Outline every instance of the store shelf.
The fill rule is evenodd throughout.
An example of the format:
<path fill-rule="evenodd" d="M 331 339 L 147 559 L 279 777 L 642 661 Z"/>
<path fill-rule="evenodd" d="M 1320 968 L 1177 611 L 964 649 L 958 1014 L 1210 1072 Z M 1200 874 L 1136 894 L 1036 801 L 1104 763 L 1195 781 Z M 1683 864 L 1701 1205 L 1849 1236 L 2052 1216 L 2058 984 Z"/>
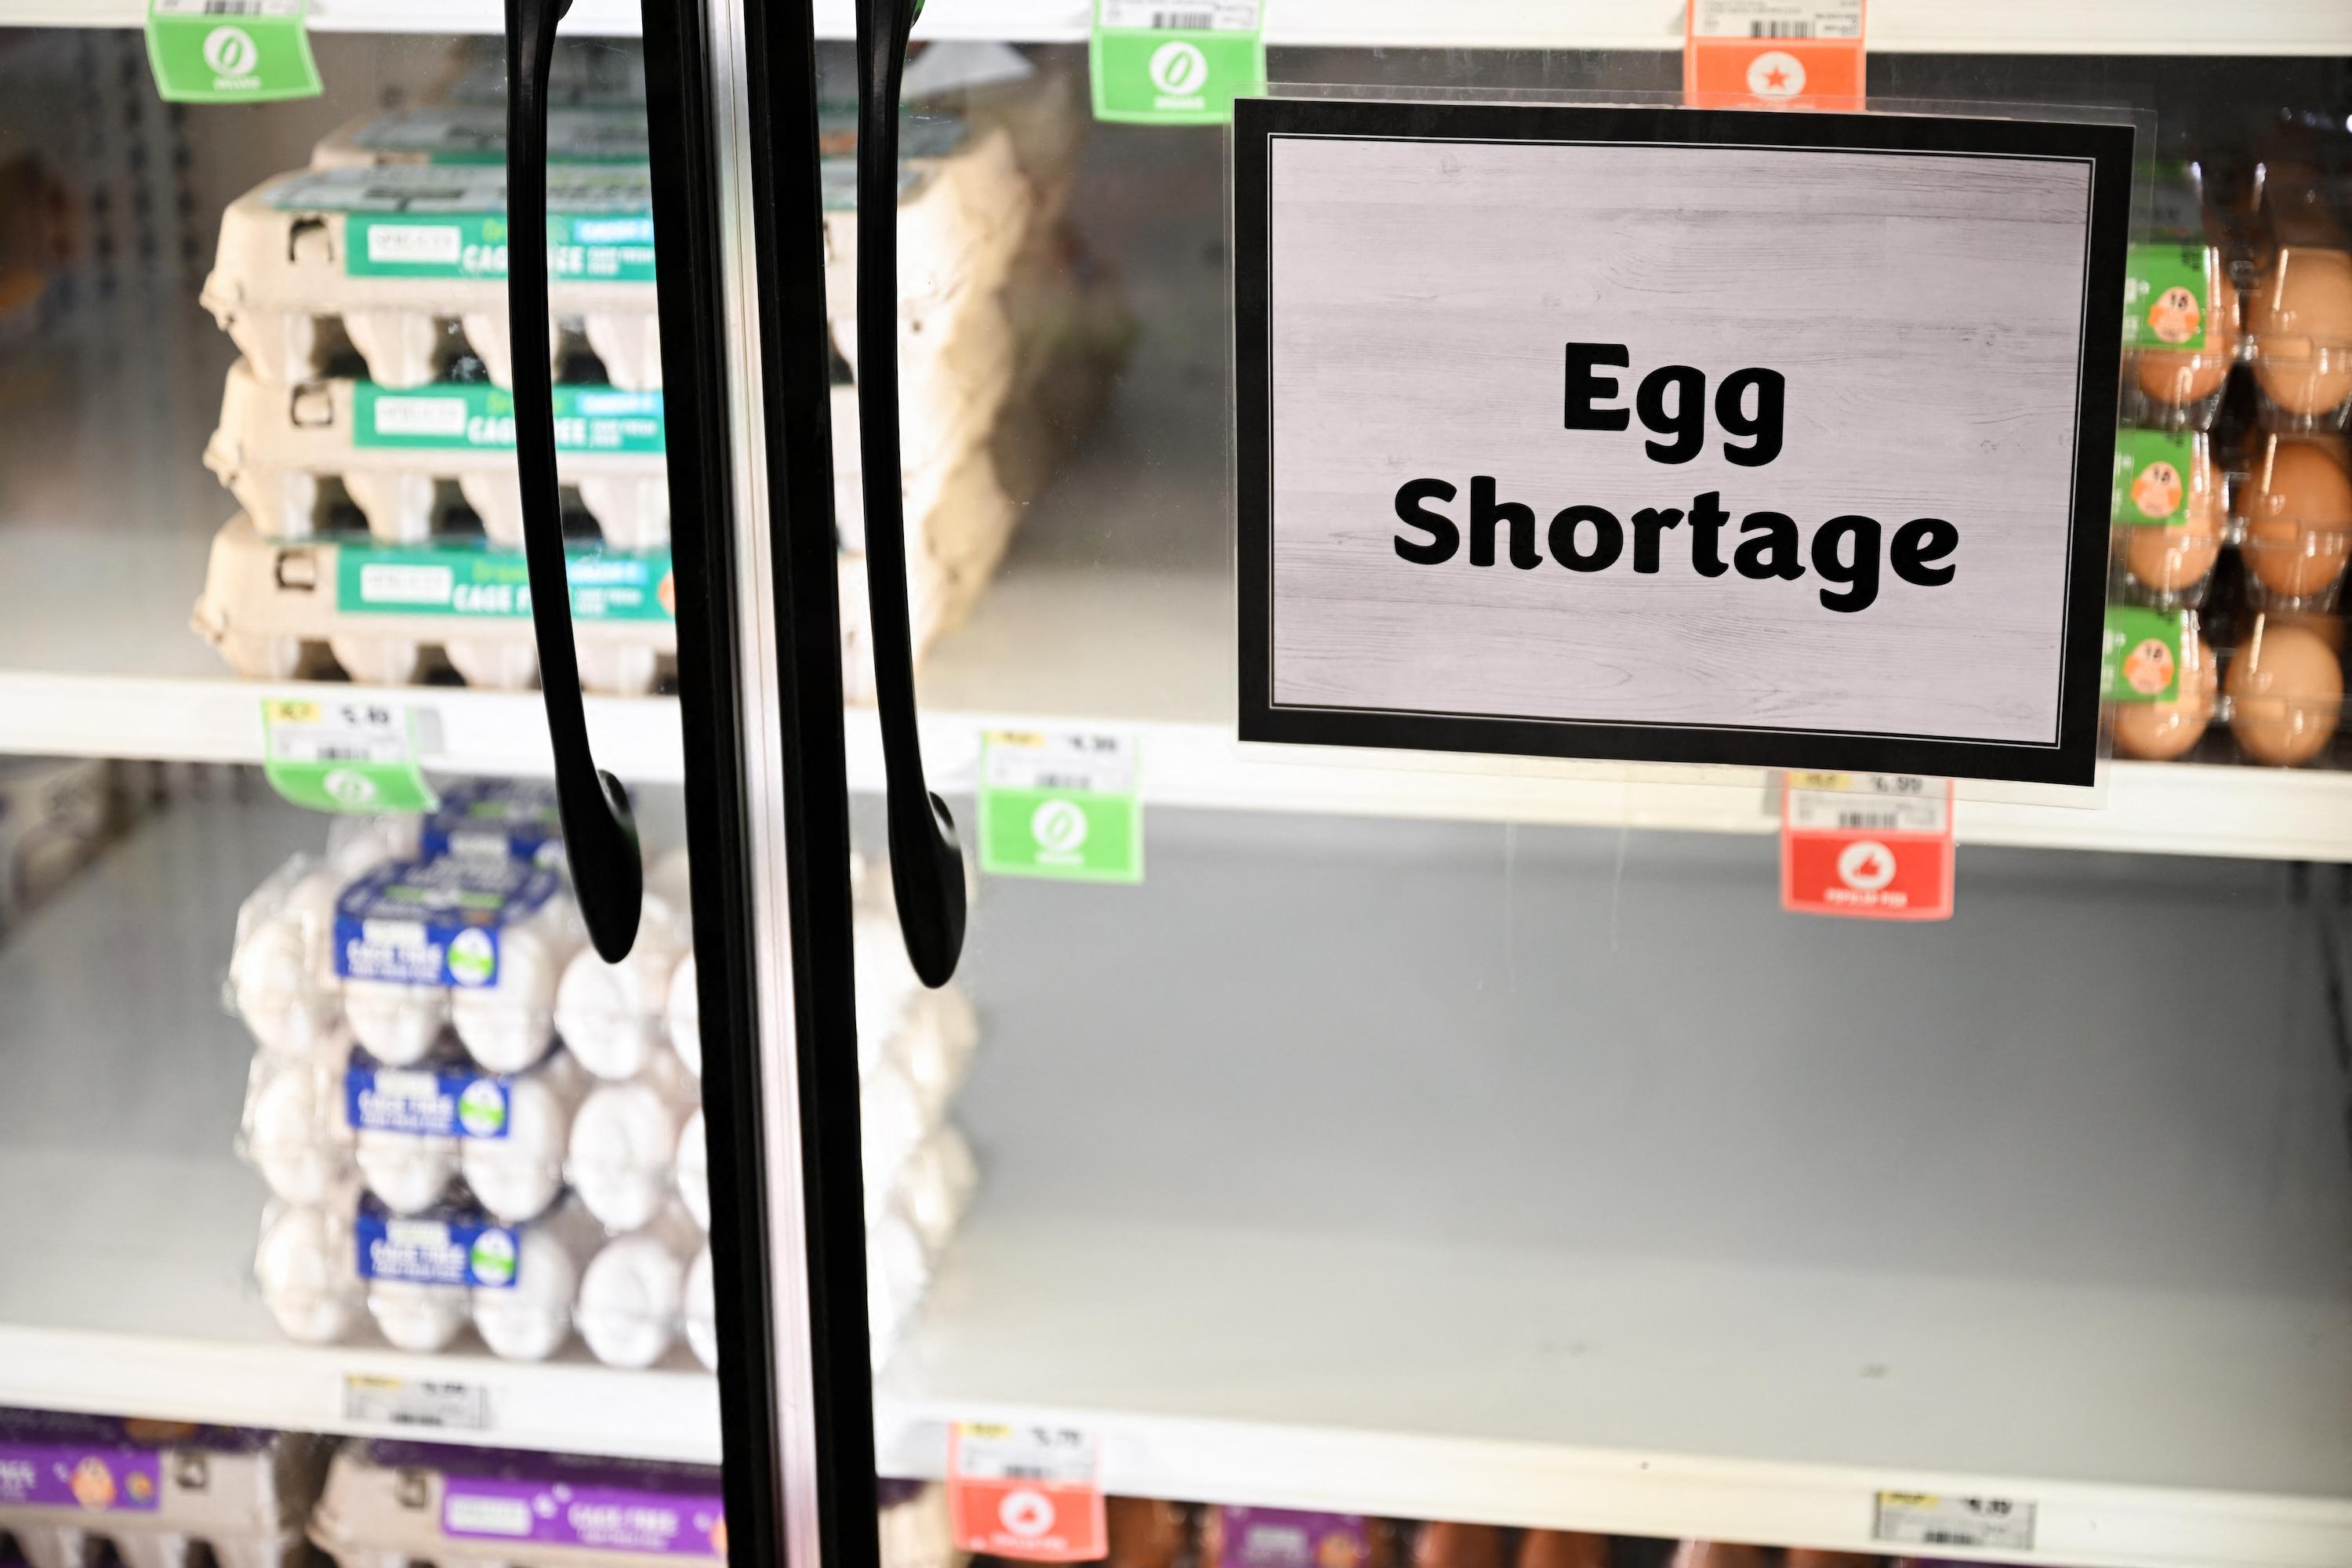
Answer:
<path fill-rule="evenodd" d="M 344 1404 L 352 1377 L 437 1381 L 479 1391 L 490 1425 L 436 1436 L 514 1447 L 716 1461 L 719 1448 L 716 1384 L 698 1368 L 626 1373 L 578 1359 L 534 1364 L 500 1362 L 481 1350 L 425 1358 L 375 1348 L 310 1348 L 286 1342 L 260 1301 L 249 1270 L 268 1190 L 232 1153 L 252 1044 L 217 1003 L 238 900 L 289 853 L 321 844 L 321 821 L 266 797 L 178 803 L 142 823 L 57 899 L 0 941 L 0 1404 L 364 1434 L 396 1429 L 351 1419 Z"/>
<path fill-rule="evenodd" d="M 2352 20 L 2334 0 L 2256 0 L 2224 7 L 2201 0 L 2092 0 L 2062 7 L 2024 0 L 1873 0 L 1869 17 L 1871 48 L 1886 53 L 1916 52 L 2235 55 L 2345 53 L 2352 50 Z M 1673 49 L 1680 47 L 1681 12 L 1673 0 L 1460 0 L 1437 7 L 1420 0 L 1272 0 L 1267 10 L 1267 40 L 1277 45 L 1348 47 Z M 1087 38 L 1091 0 L 982 0 L 928 10 L 915 36 L 1074 43 Z M 495 33 L 501 23 L 492 0 L 312 0 L 311 24 L 323 31 Z M 142 0 L 0 0 L 0 26 L 139 26 L 145 13 Z M 579 0 L 564 23 L 569 34 L 635 34 L 639 9 L 633 0 Z M 852 36 L 854 12 L 846 0 L 817 0 L 817 31 L 828 38 Z"/>
<path fill-rule="evenodd" d="M 2037 1546 L 1999 1560 L 2105 1568 L 2318 1568 L 2352 1562 L 2352 1179 L 2321 922 L 2283 868 L 2216 861 L 1963 851 L 1958 916 L 1946 927 L 1904 930 L 1778 916 L 1771 850 L 1739 839 L 1173 815 L 1155 826 L 1142 889 L 989 883 L 964 972 L 983 1016 L 983 1044 L 958 1112 L 982 1157 L 982 1194 L 880 1389 L 885 1468 L 939 1474 L 947 1419 L 1041 1419 L 1099 1432 L 1108 1488 L 1118 1492 L 1866 1549 L 1879 1489 L 1954 1492 L 2032 1504 Z"/>

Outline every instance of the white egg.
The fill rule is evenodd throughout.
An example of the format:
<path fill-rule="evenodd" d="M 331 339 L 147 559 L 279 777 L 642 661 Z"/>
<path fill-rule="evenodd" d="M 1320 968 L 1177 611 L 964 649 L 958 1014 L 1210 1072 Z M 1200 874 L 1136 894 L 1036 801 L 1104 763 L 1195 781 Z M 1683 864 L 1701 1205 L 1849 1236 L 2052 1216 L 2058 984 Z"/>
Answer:
<path fill-rule="evenodd" d="M 297 1063 L 271 1071 L 263 1080 L 249 1108 L 247 1151 L 277 1197 L 299 1205 L 321 1204 L 334 1188 L 348 1184 L 353 1157 L 339 1097 L 341 1079 L 332 1069 Z"/>
<path fill-rule="evenodd" d="M 283 914 L 253 922 L 231 958 L 230 985 L 236 1010 L 264 1050 L 285 1060 L 315 1054 L 331 1036 L 340 1009 L 337 998 L 315 984 L 310 944 L 299 920 Z"/>
<path fill-rule="evenodd" d="M 687 848 L 677 847 L 665 851 L 655 858 L 645 872 L 645 885 L 648 895 L 658 898 L 677 919 L 677 934 L 683 936 L 691 909 L 689 862 Z"/>
<path fill-rule="evenodd" d="M 466 1287 L 379 1279 L 371 1281 L 367 1298 L 368 1310 L 384 1336 L 396 1349 L 420 1353 L 440 1352 L 463 1330 L 470 1311 Z"/>
<path fill-rule="evenodd" d="M 929 1256 L 936 1258 L 962 1215 L 977 1181 L 977 1167 L 968 1145 L 954 1127 L 943 1127 L 928 1138 L 910 1160 L 896 1197 L 898 1208 L 917 1234 Z"/>
<path fill-rule="evenodd" d="M 888 1355 L 928 1281 L 928 1268 L 919 1239 L 904 1222 L 892 1218 L 868 1228 L 869 1330 L 873 1363 L 878 1368 Z"/>
<path fill-rule="evenodd" d="M 372 818 L 339 817 L 330 834 L 329 865 L 345 879 L 355 879 L 379 865 L 396 860 L 413 860 L 419 853 L 423 818 L 415 815 L 392 815 Z"/>
<path fill-rule="evenodd" d="M 448 1016 L 446 993 L 437 986 L 404 984 L 377 981 L 346 980 L 343 984 L 343 1011 L 354 1037 L 379 1061 L 393 1067 L 412 1066 L 424 1058 L 439 1038 Z"/>
<path fill-rule="evenodd" d="M 886 907 L 858 909 L 854 917 L 855 1003 L 861 1076 L 871 1070 L 885 1045 L 898 1032 L 907 1005 L 923 988 L 908 960 L 895 913 Z"/>
<path fill-rule="evenodd" d="M 685 1333 L 695 1354 L 706 1368 L 716 1372 L 718 1358 L 718 1332 L 715 1315 L 715 1279 L 711 1249 L 706 1245 L 697 1255 L 688 1272 L 684 1290 L 683 1313 Z"/>
<path fill-rule="evenodd" d="M 356 1162 L 364 1184 L 395 1214 L 409 1216 L 428 1208 L 443 1197 L 459 1167 L 458 1142 L 456 1138 L 377 1131 L 362 1131 L 356 1137 Z"/>
<path fill-rule="evenodd" d="M 572 1121 L 566 1171 L 575 1192 L 598 1221 L 615 1231 L 634 1230 L 648 1223 L 660 1209 L 670 1190 L 682 1114 L 675 1103 L 649 1083 L 603 1084 L 583 1100 Z"/>
<path fill-rule="evenodd" d="M 354 1244 L 349 1233 L 321 1209 L 288 1206 L 268 1220 L 257 1253 L 256 1274 L 267 1306 L 288 1336 L 308 1344 L 338 1342 L 347 1331 L 362 1295 Z"/>
<path fill-rule="evenodd" d="M 526 922 L 502 928 L 499 933 L 496 977 L 488 986 L 455 988 L 450 999 L 451 1018 L 460 1038 L 478 1064 L 495 1073 L 520 1073 L 541 1060 L 553 1041 L 553 1009 L 559 980 L 578 942 L 571 928 L 574 917 L 568 898 L 558 893 Z"/>
<path fill-rule="evenodd" d="M 560 1348 L 571 1331 L 572 1310 L 579 1285 L 579 1261 L 554 1227 L 533 1226 L 521 1234 L 513 1284 L 503 1288 L 477 1286 L 472 1292 L 473 1318 L 478 1332 L 495 1353 L 511 1360 L 542 1361 Z"/>
<path fill-rule="evenodd" d="M 865 1183 L 869 1190 L 893 1188 L 907 1160 L 931 1129 L 923 1110 L 922 1098 L 906 1076 L 895 1064 L 887 1062 L 864 1077 L 860 1086 L 861 1142 Z"/>
<path fill-rule="evenodd" d="M 711 1220 L 708 1179 L 708 1157 L 704 1113 L 698 1107 L 686 1121 L 677 1141 L 675 1162 L 675 1180 L 678 1196 L 698 1228 L 708 1231 Z"/>
<path fill-rule="evenodd" d="M 682 950 L 656 919 L 645 920 L 630 952 L 619 964 L 606 964 L 593 948 L 583 948 L 565 968 L 555 1003 L 555 1026 L 568 1048 L 585 1068 L 602 1079 L 617 1081 L 636 1077 L 661 1041 L 670 979 L 682 956 Z"/>
<path fill-rule="evenodd" d="M 537 1217 L 552 1203 L 561 1189 L 573 1106 L 562 1056 L 553 1056 L 537 1072 L 508 1081 L 508 1121 L 502 1137 L 467 1137 L 461 1142 L 462 1172 L 467 1184 L 485 1208 L 503 1222 L 516 1224 Z"/>
<path fill-rule="evenodd" d="M 667 1017 L 668 1037 L 676 1056 L 688 1073 L 698 1079 L 702 1071 L 702 1048 L 700 1034 L 697 962 L 691 951 L 685 955 L 673 973 L 667 999 Z"/>
<path fill-rule="evenodd" d="M 665 1355 L 675 1337 L 683 1303 L 684 1268 L 676 1255 L 656 1237 L 625 1236 L 609 1243 L 589 1264 L 582 1281 L 575 1321 L 594 1356 L 609 1365 L 646 1367 Z"/>

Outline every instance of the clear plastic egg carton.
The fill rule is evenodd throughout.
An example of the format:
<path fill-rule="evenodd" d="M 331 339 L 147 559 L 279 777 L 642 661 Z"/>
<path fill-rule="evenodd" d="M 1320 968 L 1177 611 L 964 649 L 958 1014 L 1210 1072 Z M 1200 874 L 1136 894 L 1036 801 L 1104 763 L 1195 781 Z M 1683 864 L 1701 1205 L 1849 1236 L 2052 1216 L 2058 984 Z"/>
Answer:
<path fill-rule="evenodd" d="M 2242 303 L 2248 357 L 2256 393 L 2256 416 L 2266 429 L 2290 433 L 2343 430 L 2352 408 L 2352 231 L 2342 219 L 2352 208 L 2352 194 L 2339 182 L 2290 176 L 2267 182 L 2262 198 L 2267 233 L 2250 268 Z"/>
<path fill-rule="evenodd" d="M 2254 432 L 2248 445 L 2228 458 L 2215 447 L 2214 437 L 2194 431 L 2123 430 L 2117 436 L 2112 508 L 2110 600 L 2159 609 L 2204 607 L 2227 550 L 2241 561 L 2244 596 L 2252 608 L 2324 614 L 2336 610 L 2352 543 L 2352 474 L 2341 437 Z"/>
<path fill-rule="evenodd" d="M 495 165 L 504 163 L 506 111 L 503 102 L 447 102 L 410 105 L 356 119 L 320 141 L 314 148 L 311 166 L 320 168 L 404 164 Z M 647 164 L 650 150 L 647 117 L 640 104 L 556 104 L 547 111 L 548 162 L 551 164 Z"/>
<path fill-rule="evenodd" d="M 2126 273 L 2121 416 L 2129 426 L 2170 430 L 2210 431 L 2220 413 L 2231 371 L 2252 348 L 2242 326 L 2240 295 L 2223 247 L 2185 239 L 2131 246 Z"/>
<path fill-rule="evenodd" d="M 2116 757 L 2144 761 L 2193 761 L 2268 767 L 2342 766 L 2338 739 L 2352 719 L 2345 696 L 2345 622 L 2341 616 L 2257 610 L 2236 617 L 2112 607 L 2108 614 L 2108 703 Z"/>
<path fill-rule="evenodd" d="M 2246 564 L 2246 596 L 2253 608 L 2327 615 L 2337 609 L 2347 561 L 2352 561 L 2352 454 L 2342 436 L 2295 436 L 2256 431 L 2242 455 L 2231 482 L 2232 539 Z"/>
<path fill-rule="evenodd" d="M 714 1468 L 378 1440 L 346 1444 L 338 1450 L 309 1528 L 310 1541 L 341 1568 L 408 1568 L 408 1564 L 493 1564 L 520 1568 L 667 1568 L 698 1559 L 720 1566 L 727 1557 L 719 1471 Z"/>
<path fill-rule="evenodd" d="M 441 379 L 459 354 L 471 352 L 500 387 L 512 385 L 507 297 L 508 225 L 503 166 L 397 165 L 308 170 L 277 177 L 231 204 L 224 214 L 216 261 L 200 299 L 264 380 L 289 384 L 331 374 L 347 350 L 365 363 L 369 380 L 406 389 Z M 548 194 L 551 346 L 559 359 L 583 344 L 601 361 L 613 385 L 637 391 L 658 389 L 661 372 L 649 173 L 642 167 L 572 165 L 551 171 Z"/>
<path fill-rule="evenodd" d="M 12 1538 L 30 1568 L 93 1568 L 103 1544 L 125 1568 L 185 1568 L 208 1553 L 218 1568 L 297 1568 L 304 1558 L 303 1521 L 318 1493 L 327 1458 L 327 1443 L 308 1435 L 0 1409 L 0 1538 Z"/>
<path fill-rule="evenodd" d="M 469 542 L 436 540 L 421 545 L 385 545 L 362 534 L 289 541 L 266 539 L 242 513 L 215 536 L 204 590 L 192 613 L 191 626 L 243 677 L 273 680 L 342 676 L 362 684 L 405 685 L 446 669 L 469 685 L 495 689 L 529 689 L 539 679 L 527 571 L 522 555 Z M 591 693 L 645 696 L 676 678 L 676 591 L 669 551 L 618 552 L 585 544 L 566 547 L 581 680 Z"/>
<path fill-rule="evenodd" d="M 240 359 L 227 375 L 220 423 L 205 447 L 205 465 L 236 498 L 259 535 L 278 540 L 310 538 L 330 528 L 341 504 L 357 509 L 377 542 L 417 545 L 450 531 L 446 521 L 458 500 L 479 520 L 482 534 L 500 548 L 520 549 L 523 537 L 520 494 L 515 473 L 513 395 L 486 382 L 441 382 L 403 390 L 341 377 L 283 384 L 266 381 Z M 558 479 L 576 511 L 595 522 L 606 547 L 639 551 L 668 544 L 669 521 L 663 395 L 566 383 L 553 388 Z"/>

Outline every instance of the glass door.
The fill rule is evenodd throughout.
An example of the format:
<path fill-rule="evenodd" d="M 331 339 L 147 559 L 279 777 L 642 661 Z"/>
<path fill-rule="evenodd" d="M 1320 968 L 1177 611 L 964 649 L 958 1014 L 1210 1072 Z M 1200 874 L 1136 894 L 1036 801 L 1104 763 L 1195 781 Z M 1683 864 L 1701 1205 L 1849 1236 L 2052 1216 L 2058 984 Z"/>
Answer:
<path fill-rule="evenodd" d="M 2352 1262 L 2339 980 L 2346 826 L 2334 556 L 2352 508 L 2284 497 L 2301 469 L 2340 490 L 2342 414 L 2318 379 L 2342 351 L 2303 300 L 2342 255 L 2346 34 L 2262 6 L 2218 34 L 2191 17 L 1872 7 L 1867 94 L 1886 114 L 2123 126 L 2145 195 L 2122 245 L 2074 271 L 2116 300 L 2161 247 L 2200 330 L 2103 343 L 2067 399 L 1975 422 L 1937 415 L 1937 377 L 1885 374 L 1929 339 L 1952 376 L 2047 336 L 1974 289 L 2011 244 L 1915 255 L 1949 290 L 1892 326 L 1856 290 L 1782 300 L 1808 274 L 1753 272 L 1750 308 L 1785 307 L 1790 448 L 1857 432 L 1937 479 L 1948 515 L 1982 517 L 2012 468 L 2089 476 L 2090 623 L 2157 626 L 2171 679 L 2109 685 L 2092 786 L 2063 799 L 1963 784 L 1917 815 L 1845 788 L 1802 748 L 1707 768 L 1259 742 L 1246 736 L 1251 456 L 1250 225 L 1233 210 L 1248 130 L 1106 118 L 1114 18 L 932 7 L 894 89 L 887 4 L 855 47 L 794 11 L 765 17 L 768 394 L 782 403 L 781 616 L 798 1039 L 766 1043 L 768 1272 L 809 1292 L 807 1326 L 776 1321 L 784 1502 L 824 1521 L 793 1544 L 866 1562 L 866 1480 L 962 1479 L 964 1543 L 1011 1559 L 1055 1552 L 1092 1529 L 1062 1467 L 1111 1496 L 1099 1556 L 1125 1563 L 1922 1563 L 2322 1564 L 2352 1552 Z M 1292 319 L 1351 304 L 1369 342 L 1485 355 L 1496 381 L 1542 388 L 1542 438 L 1561 441 L 1560 344 L 1627 348 L 1598 370 L 1627 443 L 1673 447 L 1691 396 L 1653 369 L 1762 365 L 1727 314 L 1593 314 L 1592 300 L 1722 279 L 1731 262 L 1642 238 L 1770 195 L 1660 180 L 1617 195 L 1635 230 L 1615 273 L 1539 216 L 1462 215 L 1460 266 L 1413 289 L 1385 268 L 1446 224 L 1412 215 L 1468 164 L 1297 199 L 1380 241 L 1327 246 Z M 1265 8 L 1265 99 L 1654 106 L 1681 82 L 1680 37 L 1654 16 L 1493 5 L 1432 15 L 1296 4 Z M 1371 602 L 1426 607 L 1486 571 L 1557 594 L 1585 581 L 1535 524 L 1579 496 L 1463 464 L 1438 511 L 1469 545 L 1448 582 L 1304 596 L 1353 630 L 1301 656 L 1381 663 Z M 1333 345 L 1320 415 L 1394 443 L 1312 477 L 1375 505 L 1298 549 L 1429 545 L 1388 507 L 1427 428 L 1467 443 L 1495 429 L 1370 374 Z M 1897 922 L 1794 912 L 1787 876 L 1811 829 L 1949 831 L 1949 918 Z M 1561 258 L 1550 327 L 1517 342 L 1477 315 L 1513 258 L 1540 232 Z M 1853 560 L 1832 550 L 1769 585 L 1796 639 L 1845 637 Z M 1759 494 L 1755 474 L 1715 448 L 1756 437 L 1759 402 L 1709 403 L 1702 461 L 1653 489 Z M 899 145 L 860 169 L 836 142 L 860 99 Z M 1670 661 L 1654 700 L 1701 705 L 1699 678 Z M 1879 389 L 1825 407 L 1799 390 L 1852 374 Z M 1857 693 L 1914 650 L 1889 646 L 1840 677 Z M 877 261 L 874 199 L 895 194 L 895 266 Z M 895 371 L 896 443 L 876 439 L 883 363 Z M 1696 582 L 1688 521 L 1658 575 Z M 796 452 L 832 453 L 834 514 Z M 1559 689 L 1599 679 L 1591 658 L 1555 666 Z M 2133 511 L 2157 463 L 2180 485 Z"/>

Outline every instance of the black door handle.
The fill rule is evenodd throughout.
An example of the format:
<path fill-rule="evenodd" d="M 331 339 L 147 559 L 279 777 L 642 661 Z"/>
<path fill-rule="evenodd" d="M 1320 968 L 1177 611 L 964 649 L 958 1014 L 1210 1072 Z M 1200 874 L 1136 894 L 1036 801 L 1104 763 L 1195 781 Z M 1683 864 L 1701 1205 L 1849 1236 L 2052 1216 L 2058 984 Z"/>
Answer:
<path fill-rule="evenodd" d="M 961 956 L 967 920 L 964 867 L 953 821 L 945 803 L 926 786 L 916 715 L 903 510 L 898 404 L 897 243 L 898 101 L 909 34 L 922 0 L 858 0 L 859 131 L 856 174 L 856 370 L 872 658 L 887 782 L 888 837 L 896 905 L 909 961 L 923 984 L 937 988 L 952 977 Z"/>
<path fill-rule="evenodd" d="M 571 0 L 506 0 L 509 311 L 516 452 L 524 524 L 524 546 L 544 704 L 552 744 L 559 807 L 574 892 L 595 951 L 608 963 L 617 963 L 631 952 L 641 912 L 644 877 L 636 828 L 625 789 L 614 776 L 595 768 L 587 733 L 569 598 L 556 466 L 547 248 L 547 89 L 557 27 Z"/>

